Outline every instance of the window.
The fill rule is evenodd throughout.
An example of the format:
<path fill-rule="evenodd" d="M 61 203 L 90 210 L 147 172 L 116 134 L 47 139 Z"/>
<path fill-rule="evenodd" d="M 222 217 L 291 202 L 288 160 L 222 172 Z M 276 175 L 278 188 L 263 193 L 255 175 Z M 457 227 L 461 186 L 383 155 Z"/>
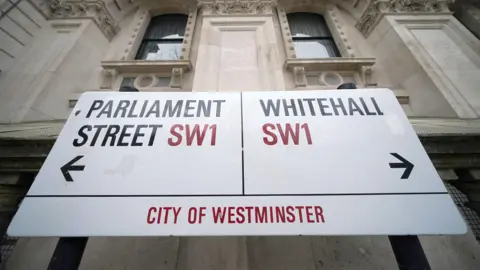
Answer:
<path fill-rule="evenodd" d="M 181 51 L 181 47 L 183 40 L 187 23 L 188 17 L 187 15 L 177 14 L 171 14 L 167 15 L 161 15 L 152 18 L 141 44 L 137 54 L 136 59 L 155 60 L 175 60 L 180 59 Z"/>
<path fill-rule="evenodd" d="M 321 15 L 310 13 L 292 13 L 287 15 L 297 58 L 317 58 L 340 57 L 339 53 L 332 36 L 324 19 Z"/>

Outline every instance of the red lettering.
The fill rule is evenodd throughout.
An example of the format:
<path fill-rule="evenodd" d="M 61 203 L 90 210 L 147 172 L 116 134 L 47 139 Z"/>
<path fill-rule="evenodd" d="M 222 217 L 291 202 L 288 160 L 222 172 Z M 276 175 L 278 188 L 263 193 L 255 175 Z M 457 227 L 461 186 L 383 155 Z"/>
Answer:
<path fill-rule="evenodd" d="M 269 208 L 270 212 L 270 220 L 272 224 L 273 222 L 273 207 L 270 206 Z M 268 224 L 268 221 L 267 222 Z"/>
<path fill-rule="evenodd" d="M 267 221 L 267 208 L 265 207 L 261 207 L 261 213 L 259 207 L 255 207 L 255 223 L 266 223 Z"/>
<path fill-rule="evenodd" d="M 273 124 L 269 123 L 263 125 L 262 129 L 265 135 L 270 136 L 271 138 L 271 140 L 269 140 L 269 137 L 263 137 L 263 140 L 265 144 L 270 145 L 275 145 L 278 141 L 276 134 L 271 132 L 275 130 L 275 126 Z M 268 128 L 272 130 L 272 131 L 269 131 Z"/>
<path fill-rule="evenodd" d="M 150 224 L 151 224 L 155 222 L 155 218 L 153 218 L 151 217 L 152 213 L 152 212 L 156 212 L 157 211 L 156 207 L 152 207 L 148 210 L 147 219 L 147 223 Z"/>
<path fill-rule="evenodd" d="M 323 214 L 323 210 L 320 206 L 316 206 L 314 207 L 315 211 L 316 217 L 317 222 L 320 222 L 320 219 L 322 223 L 325 223 L 325 220 Z"/>
<path fill-rule="evenodd" d="M 312 141 L 310 131 L 307 123 L 305 123 L 301 125 L 301 129 L 302 128 L 305 130 L 307 142 L 310 146 L 312 143 Z"/>
<path fill-rule="evenodd" d="M 298 210 L 300 223 L 303 223 L 303 218 L 302 209 L 305 207 L 303 206 L 296 206 L 294 207 Z"/>
<path fill-rule="evenodd" d="M 179 214 L 181 210 L 181 207 L 176 208 L 174 207 L 173 206 L 174 220 L 174 224 L 178 223 L 177 222 L 177 219 Z M 179 211 L 176 211 L 177 210 Z"/>
<path fill-rule="evenodd" d="M 178 146 L 182 141 L 182 135 L 176 131 L 178 129 L 179 131 L 183 131 L 183 126 L 179 124 L 175 124 L 170 128 L 170 132 L 173 136 L 177 138 L 177 139 L 174 143 L 174 139 L 173 138 L 169 138 L 168 140 L 168 144 L 171 146 Z"/>
<path fill-rule="evenodd" d="M 236 221 L 238 224 L 243 224 L 245 222 L 244 209 L 245 211 L 244 207 L 237 207 L 236 212 L 237 216 Z"/>
<path fill-rule="evenodd" d="M 161 224 L 160 223 L 162 219 L 162 207 L 159 207 L 158 209 L 157 224 Z"/>
<path fill-rule="evenodd" d="M 280 136 L 284 145 L 288 145 L 289 143 L 289 138 L 292 137 L 294 144 L 297 145 L 299 144 L 300 124 L 295 124 L 295 130 L 294 132 L 290 123 L 287 123 L 285 126 L 285 133 L 284 131 L 281 124 L 277 124 L 277 129 L 279 130 Z"/>
<path fill-rule="evenodd" d="M 278 207 L 277 205 L 276 210 L 276 218 L 278 224 L 280 222 L 285 223 L 285 208 L 283 207 Z"/>
<path fill-rule="evenodd" d="M 216 141 L 216 130 L 217 126 L 218 125 L 214 124 L 210 126 L 211 131 L 212 129 L 211 144 L 212 146 L 215 145 Z"/>
<path fill-rule="evenodd" d="M 186 138 L 187 144 L 188 146 L 192 145 L 194 139 L 196 138 L 197 144 L 197 145 L 201 146 L 205 137 L 206 133 L 208 129 L 208 124 L 204 126 L 200 134 L 200 126 L 199 124 L 195 124 L 193 130 L 190 129 L 190 125 L 186 125 Z"/>
<path fill-rule="evenodd" d="M 224 207 L 216 207 L 218 208 L 212 207 L 213 216 L 214 220 L 214 223 L 224 223 L 225 215 L 226 208 Z"/>
<path fill-rule="evenodd" d="M 305 207 L 306 213 L 306 218 L 308 223 L 314 223 L 314 220 L 310 218 L 312 217 L 310 216 L 313 216 L 313 214 L 314 213 L 310 212 L 311 211 L 313 207 L 311 206 L 307 206 Z"/>
<path fill-rule="evenodd" d="M 229 224 L 233 224 L 235 223 L 234 221 L 235 207 L 228 207 L 228 222 Z"/>
<path fill-rule="evenodd" d="M 247 209 L 247 213 L 248 221 L 247 221 L 250 225 L 251 221 L 251 211 L 252 211 L 254 207 L 252 206 L 251 206 L 244 207 Z"/>
<path fill-rule="evenodd" d="M 292 223 L 296 221 L 295 220 L 294 207 L 292 206 L 287 206 L 286 208 L 287 218 L 286 218 L 288 222 Z"/>
<path fill-rule="evenodd" d="M 173 207 L 163 207 L 164 210 L 166 210 L 164 222 L 164 224 L 167 224 L 168 220 L 168 216 L 169 212 L 172 208 Z"/>
<path fill-rule="evenodd" d="M 201 224 L 203 220 L 203 217 L 207 216 L 206 215 L 205 210 L 206 212 L 206 207 L 200 207 L 200 212 L 199 223 Z"/>
<path fill-rule="evenodd" d="M 196 223 L 197 217 L 197 209 L 194 207 L 190 207 L 188 214 L 188 221 L 191 225 L 192 224 Z"/>

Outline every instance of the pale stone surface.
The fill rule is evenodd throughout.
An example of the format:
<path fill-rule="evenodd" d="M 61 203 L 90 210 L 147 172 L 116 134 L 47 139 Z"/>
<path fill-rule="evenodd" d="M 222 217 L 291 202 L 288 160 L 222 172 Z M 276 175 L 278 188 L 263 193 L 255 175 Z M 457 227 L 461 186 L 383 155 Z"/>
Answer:
<path fill-rule="evenodd" d="M 280 90 L 284 88 L 282 64 L 279 58 L 278 48 L 272 19 L 269 17 L 204 17 L 201 29 L 197 28 L 201 33 L 197 62 L 195 68 L 196 72 L 193 85 L 193 91 L 237 91 L 260 90 Z"/>
<path fill-rule="evenodd" d="M 201 269 L 216 270 L 221 270 L 225 269 L 234 270 L 248 270 L 245 241 L 245 237 L 181 237 L 180 241 L 178 257 L 178 263 L 177 270 Z"/>
<path fill-rule="evenodd" d="M 59 238 L 20 238 L 16 244 L 14 249 L 7 262 L 6 263 L 6 270 L 46 270 Z"/>
<path fill-rule="evenodd" d="M 289 270 L 299 269 L 310 270 L 315 270 L 312 246 L 310 237 L 294 236 L 289 237 L 247 237 L 246 243 L 247 249 L 249 270 L 259 270 L 268 269 Z"/>
<path fill-rule="evenodd" d="M 150 269 L 175 270 L 177 263 L 177 254 L 179 242 L 179 238 L 175 237 L 97 237 L 89 239 L 79 270 L 100 269 L 106 269 L 110 270 L 121 269 L 142 269 L 146 270 Z"/>
<path fill-rule="evenodd" d="M 421 243 L 428 260 L 432 269 L 444 270 L 457 269 L 463 269 L 468 270 L 480 269 L 480 246 L 470 230 L 466 235 L 460 236 L 429 236 L 419 237 Z"/>
<path fill-rule="evenodd" d="M 337 237 L 331 237 L 311 237 L 312 247 L 316 269 L 378 269 L 397 269 L 397 264 L 387 236 L 359 236 Z"/>

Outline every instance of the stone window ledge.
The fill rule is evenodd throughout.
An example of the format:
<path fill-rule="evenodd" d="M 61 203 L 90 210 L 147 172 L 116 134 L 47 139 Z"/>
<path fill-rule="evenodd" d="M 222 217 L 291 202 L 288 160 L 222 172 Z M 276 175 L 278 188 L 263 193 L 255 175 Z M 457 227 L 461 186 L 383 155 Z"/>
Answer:
<path fill-rule="evenodd" d="M 291 58 L 287 58 L 284 64 L 285 69 L 293 71 L 295 87 L 307 87 L 307 74 L 327 72 L 343 72 L 348 71 L 360 77 L 361 82 L 356 82 L 361 87 L 365 87 L 376 86 L 370 81 L 371 68 L 375 63 L 375 58 L 339 58 L 309 58 L 303 59 Z"/>
<path fill-rule="evenodd" d="M 290 59 L 286 59 L 285 63 L 285 67 L 290 70 L 293 70 L 294 67 L 303 67 L 307 72 L 312 70 L 317 71 L 323 71 L 334 70 L 338 71 L 343 70 L 359 70 L 363 67 L 369 67 L 375 64 L 375 58 L 339 58 L 322 58 Z"/>
<path fill-rule="evenodd" d="M 163 60 L 155 61 L 141 60 L 119 61 L 113 60 L 115 61 L 102 61 L 101 64 L 104 69 L 108 69 L 113 70 L 120 74 L 125 73 L 170 73 L 173 69 L 180 68 L 184 70 L 182 71 L 187 71 L 191 69 L 191 62 L 188 60 Z"/>
<path fill-rule="evenodd" d="M 102 61 L 101 64 L 104 69 L 104 74 L 105 76 L 102 84 L 101 89 L 112 89 L 117 75 L 130 73 L 139 74 L 155 74 L 162 73 L 164 74 L 171 73 L 170 88 L 182 88 L 182 82 L 183 74 L 191 69 L 192 65 L 190 60 L 161 60 L 157 61 L 141 60 L 112 60 L 110 61 Z"/>

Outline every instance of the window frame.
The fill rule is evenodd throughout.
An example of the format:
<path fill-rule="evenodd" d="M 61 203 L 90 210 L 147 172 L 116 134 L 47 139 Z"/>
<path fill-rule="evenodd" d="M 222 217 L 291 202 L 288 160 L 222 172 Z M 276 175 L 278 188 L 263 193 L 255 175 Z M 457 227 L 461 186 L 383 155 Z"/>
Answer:
<path fill-rule="evenodd" d="M 295 44 L 295 41 L 309 41 L 326 40 L 330 41 L 330 44 L 332 44 L 332 49 L 335 55 L 321 58 L 331 58 L 342 57 L 341 53 L 337 46 L 333 37 L 333 35 L 323 15 L 317 13 L 307 12 L 292 12 L 286 14 L 287 22 L 288 25 L 290 29 L 292 28 L 290 24 L 290 20 L 289 15 L 296 14 L 309 14 L 314 15 L 319 19 L 320 23 L 320 25 L 323 25 L 328 35 L 329 36 L 315 36 L 303 37 L 291 36 L 293 45 L 295 49 L 295 54 L 298 55 Z M 308 58 L 296 57 L 299 59 L 306 59 Z M 324 44 L 321 45 L 325 46 Z"/>
<path fill-rule="evenodd" d="M 166 14 L 161 14 L 151 18 L 149 22 L 145 32 L 142 38 L 137 51 L 135 55 L 134 60 L 152 61 L 159 61 L 157 60 L 147 60 L 145 56 L 145 58 L 141 58 L 139 57 L 144 54 L 148 56 L 148 52 L 146 52 L 144 47 L 149 43 L 154 42 L 157 44 L 177 44 L 181 47 L 183 46 L 186 37 L 187 29 L 191 16 L 180 13 L 164 13 Z M 157 26 L 152 22 L 156 19 L 163 16 L 177 16 L 186 18 L 185 22 L 184 33 L 182 38 L 145 38 L 154 26 Z M 162 60 L 171 61 L 182 60 L 182 47 L 180 50 L 180 56 L 176 59 L 159 59 L 161 62 Z"/>

